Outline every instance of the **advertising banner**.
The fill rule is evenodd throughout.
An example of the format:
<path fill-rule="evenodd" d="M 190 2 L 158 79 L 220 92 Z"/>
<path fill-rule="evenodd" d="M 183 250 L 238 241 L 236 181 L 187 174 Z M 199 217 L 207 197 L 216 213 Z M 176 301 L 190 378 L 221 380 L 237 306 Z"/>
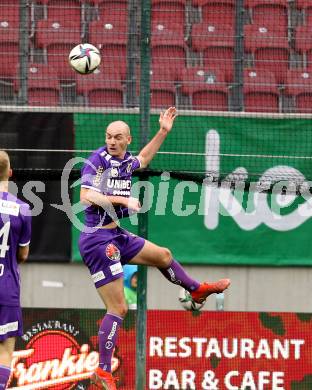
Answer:
<path fill-rule="evenodd" d="M 96 390 L 95 386 L 90 384 L 90 376 L 97 366 L 99 361 L 97 336 L 99 327 L 105 312 L 100 310 L 83 310 L 69 309 L 65 310 L 53 309 L 23 309 L 24 325 L 24 335 L 18 339 L 12 365 L 13 371 L 8 389 L 29 390 L 41 389 L 64 390 L 74 389 L 78 390 L 91 389 Z M 135 313 L 131 310 L 124 321 L 119 333 L 118 344 L 114 351 L 112 362 L 112 368 L 114 375 L 118 376 L 118 389 L 125 390 L 135 390 Z"/>
<path fill-rule="evenodd" d="M 152 168 L 166 172 L 160 176 L 151 178 L 148 183 L 138 184 L 134 190 L 134 196 L 141 187 L 147 188 L 149 193 L 143 210 L 149 212 L 148 238 L 161 246 L 168 246 L 176 258 L 183 264 L 215 264 L 283 266 L 290 265 L 312 265 L 310 236 L 312 228 L 312 197 L 307 189 L 311 178 L 312 160 L 310 154 L 312 123 L 309 119 L 288 119 L 245 118 L 191 116 L 179 116 L 172 131 L 161 148 L 161 152 L 168 152 L 156 156 L 151 165 Z M 103 144 L 105 128 L 109 122 L 119 119 L 126 121 L 132 129 L 134 142 L 130 149 L 137 152 L 138 142 L 138 115 L 116 114 L 99 115 L 76 114 L 75 119 L 75 149 L 95 149 Z M 214 172 L 216 179 L 222 180 L 239 172 L 245 182 L 233 188 L 229 188 L 225 186 L 207 185 L 189 180 L 175 180 L 170 177 L 171 170 L 191 172 Z M 289 185 L 285 181 L 287 177 L 291 177 L 304 184 L 298 194 L 287 192 L 281 196 L 281 187 Z M 278 182 L 272 181 L 273 189 L 272 193 L 253 191 L 256 185 L 267 181 L 268 177 L 280 178 Z M 72 256 L 74 260 L 81 260 L 77 244 L 79 233 L 73 223 Z M 138 218 L 135 216 L 120 224 L 137 234 Z M 154 133 L 158 128 L 158 115 L 151 115 L 151 125 Z M 74 203 L 79 202 L 79 188 L 75 187 Z M 94 136 L 86 138 L 86 129 Z M 249 182 L 248 190 L 243 184 Z"/>
<path fill-rule="evenodd" d="M 246 390 L 308 390 L 312 388 L 312 314 L 236 312 L 205 312 L 194 313 L 183 311 L 153 311 L 147 312 L 147 356 L 146 389 Z M 82 389 L 95 389 L 89 379 L 91 374 L 98 364 L 98 353 L 97 334 L 104 312 L 99 310 L 24 309 L 24 335 L 18 339 L 12 366 L 12 375 L 8 389 L 21 390 L 46 389 L 57 390 Z M 117 388 L 123 390 L 135 390 L 135 363 L 136 328 L 135 312 L 130 311 L 122 324 L 112 361 L 114 376 L 119 377 Z"/>
<path fill-rule="evenodd" d="M 307 390 L 312 388 L 312 338 L 311 334 L 312 326 L 311 315 L 306 314 L 282 313 L 203 312 L 197 316 L 187 312 L 165 312 L 149 311 L 147 328 L 148 334 L 148 389 L 187 389 L 228 390 Z"/>

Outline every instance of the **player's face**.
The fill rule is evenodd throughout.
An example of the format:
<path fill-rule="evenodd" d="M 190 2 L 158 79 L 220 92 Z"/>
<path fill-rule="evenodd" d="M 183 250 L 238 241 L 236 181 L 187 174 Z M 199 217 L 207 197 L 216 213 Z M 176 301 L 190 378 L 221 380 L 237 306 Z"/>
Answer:
<path fill-rule="evenodd" d="M 125 127 L 119 126 L 121 127 L 115 126 L 109 126 L 106 131 L 106 142 L 108 153 L 113 156 L 119 158 L 123 158 L 126 152 L 128 146 L 131 142 L 131 137 L 129 133 L 129 129 Z"/>

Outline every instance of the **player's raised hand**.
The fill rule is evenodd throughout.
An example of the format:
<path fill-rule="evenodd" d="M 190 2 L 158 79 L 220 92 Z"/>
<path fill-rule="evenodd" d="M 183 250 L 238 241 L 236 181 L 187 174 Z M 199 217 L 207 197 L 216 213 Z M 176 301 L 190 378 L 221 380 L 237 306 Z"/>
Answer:
<path fill-rule="evenodd" d="M 177 111 L 175 107 L 169 107 L 165 112 L 161 112 L 160 115 L 159 121 L 160 125 L 160 128 L 168 132 L 172 129 L 173 123 L 177 115 Z"/>

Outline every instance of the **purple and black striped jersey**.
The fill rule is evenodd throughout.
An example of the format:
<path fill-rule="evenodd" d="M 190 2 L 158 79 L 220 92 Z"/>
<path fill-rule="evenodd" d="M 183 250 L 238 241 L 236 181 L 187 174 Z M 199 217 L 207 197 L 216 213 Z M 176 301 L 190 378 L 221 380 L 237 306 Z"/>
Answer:
<path fill-rule="evenodd" d="M 105 195 L 110 195 L 128 197 L 131 195 L 132 176 L 133 171 L 140 168 L 140 163 L 137 157 L 130 155 L 132 154 L 127 151 L 123 159 L 111 156 L 107 151 L 106 146 L 103 146 L 95 151 L 86 161 L 81 171 L 82 176 L 81 185 L 84 188 L 89 188 Z M 85 226 L 90 227 L 103 226 L 108 224 L 114 220 L 103 208 L 91 205 L 85 209 Z M 115 206 L 114 209 L 118 219 L 129 216 L 128 208 L 121 206 Z"/>
<path fill-rule="evenodd" d="M 0 192 L 0 305 L 13 306 L 20 306 L 20 282 L 19 267 L 17 261 L 17 253 L 19 246 L 25 246 L 29 245 L 31 237 L 31 214 L 29 205 L 20 200 L 13 195 L 7 192 Z"/>

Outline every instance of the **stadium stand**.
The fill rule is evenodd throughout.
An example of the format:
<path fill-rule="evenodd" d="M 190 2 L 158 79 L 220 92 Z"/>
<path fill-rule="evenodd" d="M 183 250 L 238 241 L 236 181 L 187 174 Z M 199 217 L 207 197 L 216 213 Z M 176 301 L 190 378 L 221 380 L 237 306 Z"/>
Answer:
<path fill-rule="evenodd" d="M 174 31 L 167 29 L 165 25 L 160 25 L 156 23 L 152 25 L 151 49 L 152 55 L 152 66 L 156 65 L 157 66 L 162 66 L 170 69 L 173 75 L 174 81 L 180 78 L 181 71 L 186 65 L 186 56 L 187 48 L 184 37 L 184 33 L 178 33 Z"/>
<path fill-rule="evenodd" d="M 261 69 L 249 69 L 245 68 L 244 71 L 244 85 L 243 89 L 244 99 L 244 111 L 249 112 L 260 112 L 264 111 L 269 112 L 279 112 L 280 108 L 279 103 L 279 92 L 274 73 Z"/>
<path fill-rule="evenodd" d="M 188 96 L 192 108 L 196 110 L 211 110 L 228 111 L 228 89 L 224 72 L 216 68 L 214 69 L 199 67 L 185 68 L 182 74 L 181 93 Z"/>
<path fill-rule="evenodd" d="M 251 25 L 244 25 L 244 36 L 245 52 L 251 54 L 253 59 L 253 64 L 256 68 L 261 69 L 259 68 L 275 73 L 276 80 L 279 84 L 283 84 L 285 79 L 286 73 L 289 66 L 289 52 L 290 50 L 288 42 L 287 30 L 283 27 L 281 28 L 278 24 L 275 26 Z M 278 68 L 276 65 L 278 63 Z"/>
<path fill-rule="evenodd" d="M 174 1 L 170 2 L 161 0 L 153 0 L 152 3 L 152 17 L 151 17 L 153 25 L 165 25 L 170 31 L 175 31 L 180 34 L 181 33 L 183 34 L 185 30 L 185 22 L 186 18 L 185 13 L 185 1 Z"/>
<path fill-rule="evenodd" d="M 13 0 L 10 4 L 6 3 L 4 4 L 0 4 L 0 48 L 1 52 L 0 63 L 0 79 L 8 81 L 17 76 L 16 72 L 16 68 L 18 63 L 19 55 L 19 22 L 20 24 L 19 15 L 19 1 Z"/>
<path fill-rule="evenodd" d="M 288 0 L 277 0 L 273 1 L 263 0 L 246 0 L 244 5 L 250 14 L 251 19 L 253 24 L 257 25 L 268 26 L 272 26 L 277 25 L 284 28 L 288 26 Z"/>
<path fill-rule="evenodd" d="M 297 52 L 301 55 L 302 55 L 302 62 L 304 67 L 310 67 L 312 63 L 312 33 L 311 26 L 309 25 L 307 25 L 302 26 L 298 26 L 295 30 L 295 48 Z"/>
<path fill-rule="evenodd" d="M 151 107 L 156 108 L 162 108 L 168 106 L 176 106 L 176 89 L 173 80 L 172 70 L 164 67 L 160 67 L 154 66 L 150 73 L 151 75 Z"/>
<path fill-rule="evenodd" d="M 47 63 L 52 67 L 57 70 L 59 78 L 63 80 L 66 79 L 74 79 L 74 74 L 72 70 L 68 65 L 68 55 L 70 51 L 81 39 L 81 31 L 75 22 L 71 24 L 68 21 L 65 27 L 59 21 L 41 20 L 37 23 L 36 37 L 35 42 L 37 47 L 42 49 L 44 53 L 44 62 Z"/>
<path fill-rule="evenodd" d="M 304 69 L 292 69 L 287 72 L 287 75 L 285 87 L 285 95 L 291 97 L 293 103 L 294 111 L 297 112 L 306 113 L 311 111 L 312 101 L 312 73 Z"/>
<path fill-rule="evenodd" d="M 108 68 L 104 71 L 98 71 L 93 73 L 89 75 L 87 79 L 77 75 L 76 81 L 77 95 L 83 95 L 85 104 L 90 106 L 99 107 L 103 106 L 103 101 L 105 101 L 107 107 L 112 106 L 123 107 L 123 98 L 124 88 L 120 79 L 120 73 L 113 68 Z"/>
<path fill-rule="evenodd" d="M 109 16 L 97 21 L 90 22 L 89 27 L 89 40 L 100 49 L 101 55 L 105 60 L 102 65 L 103 69 L 108 69 L 112 67 L 116 68 L 120 73 L 122 78 L 125 78 L 126 74 L 127 50 L 127 25 L 123 25 L 115 22 L 113 18 L 111 19 Z"/>
<path fill-rule="evenodd" d="M 199 53 L 201 57 L 203 66 L 206 68 L 216 69 L 218 66 L 224 72 L 228 81 L 232 81 L 233 77 L 234 44 L 234 38 L 235 34 L 232 25 L 199 23 L 197 24 L 193 24 L 192 31 L 192 47 L 194 51 Z"/>
<path fill-rule="evenodd" d="M 296 3 L 296 8 L 302 12 L 303 14 L 304 25 L 311 25 L 312 23 L 312 4 L 310 0 L 297 0 Z"/>
<path fill-rule="evenodd" d="M 198 7 L 200 11 L 201 17 L 201 21 L 205 23 L 219 24 L 222 23 L 226 25 L 230 25 L 234 27 L 235 21 L 235 2 L 232 0 L 215 1 L 213 0 L 193 0 L 193 6 Z"/>

